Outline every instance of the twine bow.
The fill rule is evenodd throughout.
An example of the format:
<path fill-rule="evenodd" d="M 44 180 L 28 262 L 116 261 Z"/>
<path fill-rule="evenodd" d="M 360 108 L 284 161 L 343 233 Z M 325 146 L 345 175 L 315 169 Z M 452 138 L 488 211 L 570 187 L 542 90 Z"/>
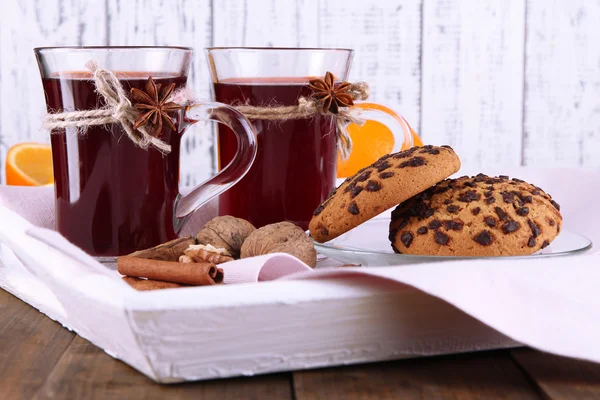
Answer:
<path fill-rule="evenodd" d="M 119 123 L 129 138 L 138 146 L 144 149 L 152 146 L 167 155 L 171 150 L 171 146 L 161 140 L 150 135 L 144 126 L 135 130 L 133 126 L 135 120 L 139 113 L 133 106 L 120 82 L 113 72 L 100 68 L 96 62 L 90 61 L 85 66 L 92 72 L 96 92 L 101 96 L 105 103 L 104 107 L 98 109 L 81 111 L 66 111 L 48 114 L 44 120 L 43 127 L 47 129 L 61 129 L 75 127 L 83 134 L 89 126 L 103 125 L 111 123 Z"/>

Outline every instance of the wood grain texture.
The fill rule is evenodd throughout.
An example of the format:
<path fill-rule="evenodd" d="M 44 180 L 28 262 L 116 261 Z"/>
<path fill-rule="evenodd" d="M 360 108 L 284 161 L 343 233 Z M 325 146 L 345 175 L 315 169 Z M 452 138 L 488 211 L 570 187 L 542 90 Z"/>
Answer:
<path fill-rule="evenodd" d="M 212 25 L 211 0 L 173 0 L 169 1 L 157 0 L 109 0 L 107 18 L 108 41 L 110 45 L 169 45 L 193 47 L 195 51 L 188 82 L 197 97 L 203 99 L 210 99 L 209 73 L 203 49 L 212 45 Z M 195 185 L 210 177 L 214 172 L 213 130 L 211 125 L 201 123 L 188 129 L 182 141 L 181 158 L 181 185 L 186 186 Z"/>
<path fill-rule="evenodd" d="M 300 0 L 255 1 L 249 0 L 242 1 L 236 0 L 221 0 L 214 2 L 214 22 L 213 29 L 215 46 L 247 46 L 270 47 L 295 47 L 303 45 L 300 40 L 314 22 L 314 18 L 300 18 L 297 7 L 315 10 L 312 1 L 308 2 Z"/>
<path fill-rule="evenodd" d="M 4 158 L 7 148 L 16 143 L 24 141 L 32 141 L 49 142 L 48 132 L 41 129 L 41 123 L 46 111 L 44 98 L 39 71 L 33 52 L 33 47 L 77 45 L 102 45 L 106 43 L 105 2 L 98 0 L 89 1 L 83 0 L 33 0 L 27 1 L 10 0 L 3 2 L 0 18 L 0 135 L 3 145 L 0 149 L 2 180 L 4 182 Z"/>
<path fill-rule="evenodd" d="M 530 399 L 542 397 L 552 399 L 592 399 L 600 397 L 600 365 L 583 361 L 560 357 L 525 348 L 512 350 L 458 355 L 295 372 L 291 382 L 291 373 L 172 385 L 158 385 L 123 363 L 110 357 L 100 349 L 69 331 L 5 291 L 0 291 L 0 399 L 145 399 L 178 399 L 191 398 L 214 399 L 244 398 L 253 399 L 420 399 L 424 398 L 453 399 Z"/>
<path fill-rule="evenodd" d="M 419 130 L 421 114 L 421 71 L 420 66 L 421 44 L 421 0 L 391 0 L 383 2 L 366 1 L 329 0 L 320 2 L 318 15 L 319 27 L 319 46 L 353 48 L 355 53 L 350 79 L 354 81 L 362 80 L 370 83 L 371 93 L 369 101 L 378 102 L 389 106 L 404 116 L 415 129 Z"/>
<path fill-rule="evenodd" d="M 96 399 L 100 400 L 135 399 L 153 400 L 198 398 L 207 400 L 248 398 L 253 399 L 291 399 L 290 374 L 269 375 L 251 378 L 240 378 L 225 380 L 182 384 L 178 385 L 158 385 L 127 365 L 110 357 L 97 347 L 78 336 L 68 348 L 42 387 L 38 389 L 33 399 Z"/>
<path fill-rule="evenodd" d="M 512 356 L 543 394 L 546 398 L 554 400 L 587 399 L 600 399 L 600 365 L 594 363 L 562 357 L 540 352 L 532 349 L 523 348 L 509 351 Z"/>
<path fill-rule="evenodd" d="M 37 310 L 31 307 L 10 294 L 0 289 L 0 398 L 14 400 L 25 399 L 29 400 L 35 392 L 44 382 L 58 360 L 73 340 L 75 334 L 65 329 L 59 324 L 51 320 Z"/>
<path fill-rule="evenodd" d="M 539 166 L 553 166 L 582 165 L 590 167 L 600 167 L 600 133 L 600 48 L 597 41 L 600 36 L 600 0 L 564 0 L 534 1 L 528 0 L 527 5 L 527 44 L 525 106 L 524 123 L 524 160 L 525 164 Z"/>
<path fill-rule="evenodd" d="M 294 382 L 295 400 L 337 399 L 424 399 L 428 398 L 443 399 L 534 399 L 540 398 L 510 357 L 505 352 L 490 352 L 484 353 L 401 361 L 366 365 L 298 372 L 294 372 Z"/>
<path fill-rule="evenodd" d="M 549 165 L 599 167 L 600 141 L 600 49 L 596 44 L 600 29 L 600 2 L 596 0 L 493 0 L 482 2 L 466 0 L 355 0 L 27 0 L 6 0 L 0 14 L 0 163 L 4 180 L 4 156 L 9 146 L 25 140 L 48 141 L 47 133 L 39 129 L 45 110 L 39 75 L 32 51 L 32 47 L 48 45 L 188 45 L 197 49 L 189 82 L 201 98 L 209 98 L 209 79 L 203 48 L 207 46 L 312 46 L 353 47 L 356 53 L 351 79 L 370 81 L 372 89 L 371 100 L 386 104 L 399 111 L 428 142 L 452 144 L 466 163 Z M 213 128 L 192 127 L 182 144 L 182 185 L 194 185 L 213 174 L 215 165 Z"/>
<path fill-rule="evenodd" d="M 429 0 L 424 3 L 422 71 L 423 82 L 422 117 L 422 134 L 426 143 L 439 144 L 449 144 L 454 147 L 464 164 L 484 165 L 519 165 L 521 160 L 522 109 L 525 6 L 523 0 L 495 0 L 476 2 L 468 0 Z"/>

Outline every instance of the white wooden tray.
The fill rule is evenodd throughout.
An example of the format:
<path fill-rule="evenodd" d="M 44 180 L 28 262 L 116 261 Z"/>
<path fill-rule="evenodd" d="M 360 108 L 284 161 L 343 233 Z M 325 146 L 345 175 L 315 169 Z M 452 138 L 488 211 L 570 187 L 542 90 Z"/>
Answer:
<path fill-rule="evenodd" d="M 378 281 L 358 283 L 352 279 L 280 281 L 144 292 L 136 292 L 120 281 L 118 273 L 109 269 L 87 270 L 70 268 L 78 254 L 65 255 L 50 245 L 38 242 L 20 229 L 26 222 L 0 206 L 0 220 L 12 224 L 14 235 L 8 242 L 30 243 L 29 248 L 36 247 L 36 252 L 19 253 L 18 258 L 5 243 L 0 248 L 0 286 L 106 351 L 110 355 L 127 363 L 157 382 L 166 383 L 217 378 L 365 362 L 510 347 L 518 344 L 443 301 L 407 286 Z"/>
<path fill-rule="evenodd" d="M 251 284 L 166 290 L 153 292 L 138 292 L 121 282 L 117 272 L 97 264 L 89 268 L 77 268 L 73 260 L 88 256 L 73 246 L 67 255 L 48 242 L 42 242 L 29 232 L 31 225 L 4 207 L 0 208 L 0 282 L 0 286 L 105 350 L 108 354 L 127 363 L 154 380 L 163 383 L 257 374 L 289 370 L 510 347 L 519 344 L 447 303 L 409 286 L 389 283 L 340 277 L 320 280 L 283 280 Z M 597 227 L 587 210 L 593 209 L 600 174 L 580 170 L 540 171 L 524 170 L 505 172 L 530 180 L 552 193 L 564 206 L 565 229 L 574 224 L 579 232 L 595 240 Z M 590 259 L 579 258 L 578 263 L 591 263 Z M 466 310 L 472 300 L 460 306 Z M 488 293 L 481 290 L 478 297 Z"/>

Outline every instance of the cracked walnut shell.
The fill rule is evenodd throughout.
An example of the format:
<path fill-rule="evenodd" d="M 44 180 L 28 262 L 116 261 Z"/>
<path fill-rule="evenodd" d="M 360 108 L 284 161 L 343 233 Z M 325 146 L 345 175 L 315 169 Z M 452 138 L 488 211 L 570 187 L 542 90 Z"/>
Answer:
<path fill-rule="evenodd" d="M 179 261 L 183 263 L 206 262 L 210 262 L 216 264 L 221 264 L 234 260 L 226 250 L 216 248 L 211 245 L 191 245 L 184 251 L 184 255 L 179 258 Z"/>
<path fill-rule="evenodd" d="M 281 223 L 270 224 L 256 230 L 250 234 L 244 242 L 241 249 L 241 258 L 247 258 L 267 254 L 281 252 L 294 256 L 313 268 L 316 266 L 316 253 L 312 241 L 301 228 L 289 222 L 279 222 Z"/>

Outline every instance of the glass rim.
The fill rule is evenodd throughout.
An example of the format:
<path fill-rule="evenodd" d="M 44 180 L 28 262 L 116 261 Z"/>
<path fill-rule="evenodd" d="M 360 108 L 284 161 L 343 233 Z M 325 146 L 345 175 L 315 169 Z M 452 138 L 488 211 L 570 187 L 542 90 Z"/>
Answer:
<path fill-rule="evenodd" d="M 195 50 L 191 47 L 179 46 L 50 46 L 46 47 L 37 47 L 33 49 L 34 53 L 38 54 L 44 52 L 55 52 L 77 50 L 85 51 L 88 50 L 137 50 L 135 49 L 144 50 L 179 50 L 192 52 Z"/>
<path fill-rule="evenodd" d="M 344 52 L 353 53 L 355 50 L 347 48 L 323 47 L 255 47 L 233 46 L 217 46 L 215 47 L 209 47 L 205 48 L 206 52 L 229 50 L 247 50 L 254 51 L 263 50 L 286 51 L 319 51 Z"/>

